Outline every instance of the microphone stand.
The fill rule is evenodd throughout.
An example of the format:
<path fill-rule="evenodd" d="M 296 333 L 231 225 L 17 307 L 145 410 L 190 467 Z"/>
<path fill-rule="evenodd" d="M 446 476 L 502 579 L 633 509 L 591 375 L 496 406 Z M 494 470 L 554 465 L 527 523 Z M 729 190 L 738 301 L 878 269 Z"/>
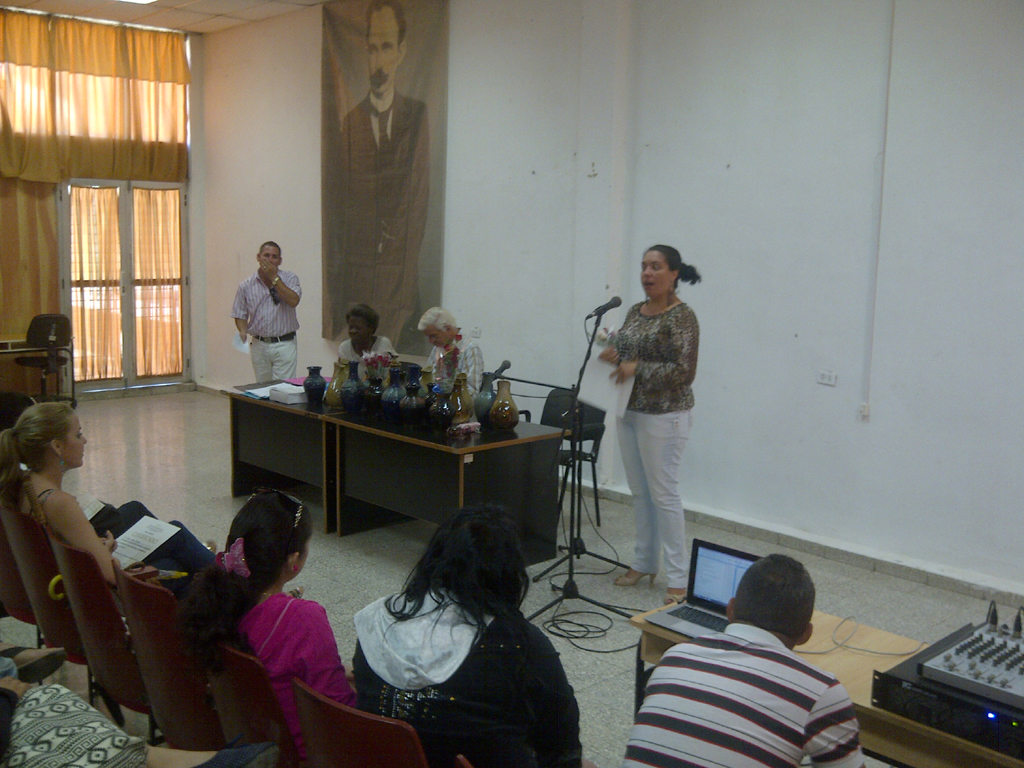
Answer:
<path fill-rule="evenodd" d="M 568 563 L 568 572 L 566 580 L 560 587 L 553 584 L 552 589 L 561 592 L 559 596 L 526 618 L 528 622 L 567 599 L 578 599 L 627 618 L 631 615 L 620 608 L 588 598 L 580 593 L 575 578 L 574 560 L 585 554 L 621 568 L 628 568 L 624 563 L 588 551 L 582 537 L 582 470 L 583 458 L 581 449 L 583 420 L 582 411 L 578 398 L 584 372 L 591 355 L 602 312 L 596 315 L 594 326 L 589 338 L 586 353 L 575 386 L 571 389 L 570 410 L 573 416 L 570 444 L 570 458 L 569 471 L 572 485 L 570 495 L 569 540 L 564 550 L 568 553 L 532 579 L 535 583 L 564 563 Z M 599 491 L 595 486 L 594 495 Z"/>

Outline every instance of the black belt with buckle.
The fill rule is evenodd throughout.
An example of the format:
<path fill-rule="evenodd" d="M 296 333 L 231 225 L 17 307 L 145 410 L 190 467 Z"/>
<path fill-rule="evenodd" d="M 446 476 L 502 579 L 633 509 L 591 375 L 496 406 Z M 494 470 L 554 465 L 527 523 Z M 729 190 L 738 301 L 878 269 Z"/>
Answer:
<path fill-rule="evenodd" d="M 296 337 L 296 332 L 291 332 L 282 336 L 276 337 L 265 337 L 252 334 L 253 338 L 265 343 L 278 343 L 292 340 Z"/>

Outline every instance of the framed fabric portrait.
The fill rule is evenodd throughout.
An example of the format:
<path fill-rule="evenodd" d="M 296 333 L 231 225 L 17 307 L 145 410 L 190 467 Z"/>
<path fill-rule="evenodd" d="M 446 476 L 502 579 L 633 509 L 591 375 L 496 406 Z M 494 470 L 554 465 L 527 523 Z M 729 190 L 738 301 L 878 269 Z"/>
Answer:
<path fill-rule="evenodd" d="M 346 312 L 357 303 L 369 305 L 381 316 L 376 335 L 388 337 L 400 352 L 423 355 L 428 347 L 415 327 L 423 310 L 440 303 L 443 244 L 447 96 L 448 0 L 337 0 L 323 5 L 322 150 L 323 292 L 322 337 L 332 340 L 347 336 Z"/>

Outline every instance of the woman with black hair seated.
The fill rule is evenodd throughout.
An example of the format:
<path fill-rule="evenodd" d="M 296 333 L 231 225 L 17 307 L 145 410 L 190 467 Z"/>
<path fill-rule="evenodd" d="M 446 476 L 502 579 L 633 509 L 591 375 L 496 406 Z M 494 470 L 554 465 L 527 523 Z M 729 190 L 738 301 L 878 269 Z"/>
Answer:
<path fill-rule="evenodd" d="M 312 529 L 310 514 L 298 499 L 276 490 L 259 490 L 245 503 L 232 522 L 227 541 L 227 551 L 217 554 L 217 563 L 199 574 L 187 599 L 179 606 L 179 622 L 185 641 L 201 668 L 217 672 L 220 667 L 218 647 L 221 642 L 258 656 L 266 668 L 301 757 L 306 757 L 291 685 L 292 677 L 299 678 L 324 696 L 354 707 L 356 697 L 348 682 L 326 612 L 321 605 L 285 592 L 285 585 L 301 573 L 308 556 Z"/>
<path fill-rule="evenodd" d="M 542 631 L 527 622 L 520 610 L 529 583 L 515 525 L 503 511 L 492 508 L 466 508 L 440 526 L 400 594 L 378 600 L 355 615 L 358 644 L 353 662 L 359 709 L 407 721 L 416 728 L 431 768 L 449 768 L 461 753 L 477 768 L 522 768 L 581 765 L 578 706 L 555 649 Z"/>

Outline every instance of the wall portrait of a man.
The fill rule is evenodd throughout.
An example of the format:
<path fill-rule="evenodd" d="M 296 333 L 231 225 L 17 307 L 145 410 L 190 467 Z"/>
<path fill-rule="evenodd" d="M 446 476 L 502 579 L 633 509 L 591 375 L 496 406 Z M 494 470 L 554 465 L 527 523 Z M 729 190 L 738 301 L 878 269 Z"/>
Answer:
<path fill-rule="evenodd" d="M 400 352 L 422 353 L 423 340 L 415 325 L 424 309 L 439 304 L 442 268 L 447 80 L 448 0 L 337 0 L 323 5 L 322 181 L 323 255 L 323 337 L 334 341 L 347 332 L 346 313 L 355 304 L 368 304 L 381 315 L 377 334 L 388 337 Z"/>

